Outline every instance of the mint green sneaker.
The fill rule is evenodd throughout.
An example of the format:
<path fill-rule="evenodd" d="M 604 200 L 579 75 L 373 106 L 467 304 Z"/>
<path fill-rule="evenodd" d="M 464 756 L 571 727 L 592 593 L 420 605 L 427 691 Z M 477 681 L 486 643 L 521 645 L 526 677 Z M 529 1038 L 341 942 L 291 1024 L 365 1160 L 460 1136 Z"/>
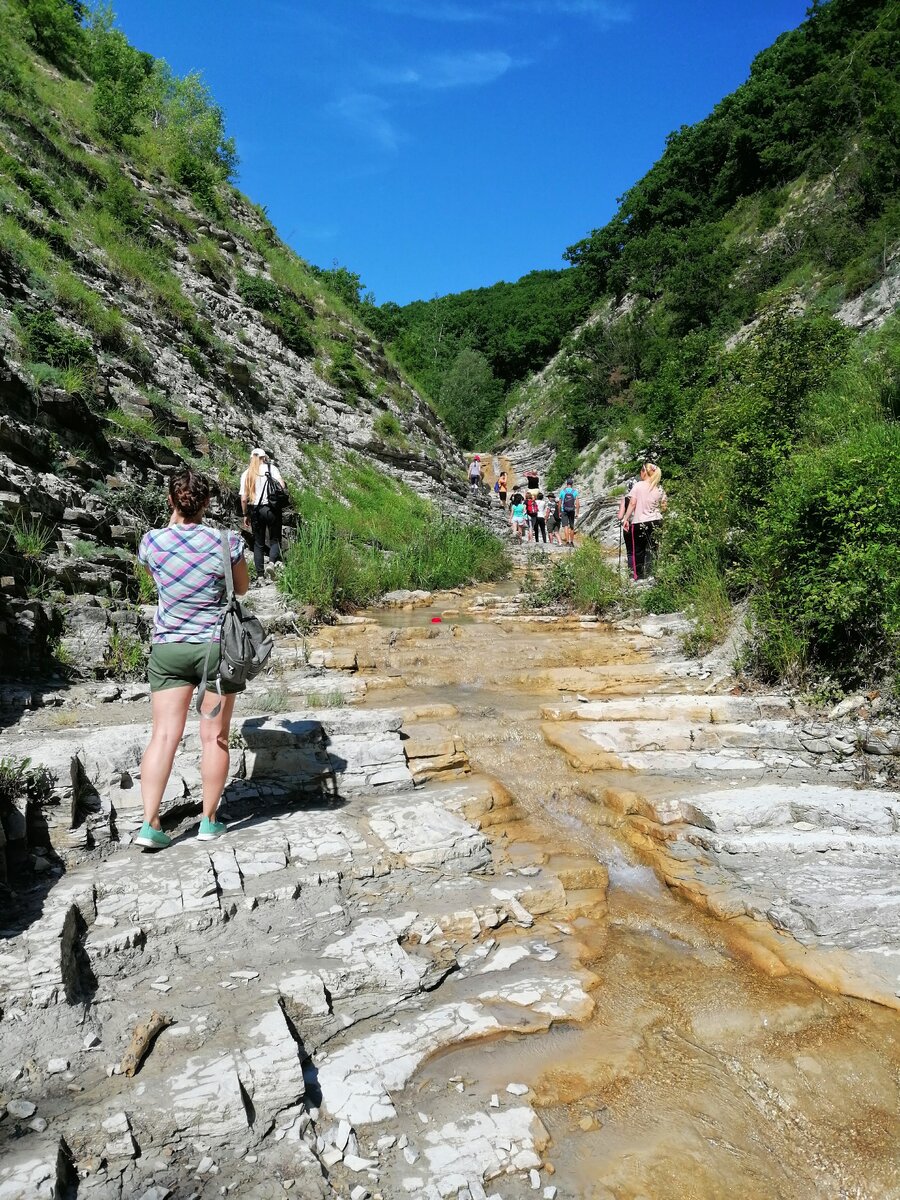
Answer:
<path fill-rule="evenodd" d="M 172 839 L 165 833 L 152 827 L 148 822 L 144 822 L 138 834 L 134 840 L 135 844 L 151 850 L 160 850 L 168 848 L 172 843 Z"/>
<path fill-rule="evenodd" d="M 204 817 L 202 818 L 198 833 L 198 840 L 214 840 L 227 833 L 227 827 L 224 823 Z"/>

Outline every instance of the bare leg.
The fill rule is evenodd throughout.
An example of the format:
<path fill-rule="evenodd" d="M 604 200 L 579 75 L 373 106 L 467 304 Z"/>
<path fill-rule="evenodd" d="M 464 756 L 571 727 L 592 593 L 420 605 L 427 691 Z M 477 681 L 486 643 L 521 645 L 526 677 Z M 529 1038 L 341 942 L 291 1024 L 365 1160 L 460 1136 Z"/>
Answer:
<path fill-rule="evenodd" d="M 214 719 L 200 719 L 200 734 L 202 749 L 201 768 L 203 817 L 214 820 L 226 781 L 230 764 L 229 743 L 230 723 L 237 694 L 223 696 L 220 711 Z M 218 700 L 216 693 L 208 693 L 204 700 L 204 709 L 212 709 Z"/>
<path fill-rule="evenodd" d="M 176 751 L 184 731 L 185 723 L 194 688 L 188 685 L 154 692 L 151 698 L 152 720 L 152 735 L 141 762 L 141 792 L 145 819 L 153 828 L 160 829 L 159 812 L 163 793 L 170 775 Z"/>

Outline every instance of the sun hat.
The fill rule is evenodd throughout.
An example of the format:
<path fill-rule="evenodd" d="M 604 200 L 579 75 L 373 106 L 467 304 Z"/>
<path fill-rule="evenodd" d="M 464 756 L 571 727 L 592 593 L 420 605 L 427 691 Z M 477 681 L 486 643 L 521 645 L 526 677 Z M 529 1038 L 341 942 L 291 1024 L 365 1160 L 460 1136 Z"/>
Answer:
<path fill-rule="evenodd" d="M 268 457 L 267 453 L 264 449 L 259 447 L 256 447 L 251 450 L 251 456 L 261 457 L 264 458 Z"/>

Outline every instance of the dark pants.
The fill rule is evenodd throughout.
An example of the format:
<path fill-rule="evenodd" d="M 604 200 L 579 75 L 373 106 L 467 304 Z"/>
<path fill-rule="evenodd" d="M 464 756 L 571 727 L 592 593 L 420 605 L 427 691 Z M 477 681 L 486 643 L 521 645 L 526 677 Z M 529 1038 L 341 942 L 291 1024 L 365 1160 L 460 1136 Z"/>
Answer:
<path fill-rule="evenodd" d="M 652 521 L 632 524 L 628 534 L 632 537 L 633 559 L 633 574 L 635 578 L 643 579 L 652 571 L 656 533 L 659 522 Z"/>
<path fill-rule="evenodd" d="M 269 547 L 269 557 L 272 562 L 278 562 L 282 559 L 281 549 L 282 523 L 281 514 L 267 505 L 248 506 L 248 510 L 254 541 L 254 564 L 257 576 L 262 576 L 264 571 L 267 539 Z"/>
<path fill-rule="evenodd" d="M 547 542 L 546 519 L 535 516 L 532 522 L 535 542 L 537 543 L 539 532 L 544 543 Z"/>
<path fill-rule="evenodd" d="M 631 527 L 628 532 L 622 532 L 622 536 L 625 546 L 628 573 L 633 575 L 634 571 L 633 556 L 633 540 Z"/>

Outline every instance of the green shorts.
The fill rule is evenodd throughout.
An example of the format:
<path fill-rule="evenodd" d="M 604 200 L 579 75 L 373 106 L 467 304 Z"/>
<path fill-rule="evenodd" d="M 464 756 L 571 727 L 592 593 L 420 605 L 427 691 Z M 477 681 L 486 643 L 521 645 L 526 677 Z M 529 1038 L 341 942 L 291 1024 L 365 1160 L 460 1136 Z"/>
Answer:
<path fill-rule="evenodd" d="M 209 643 L 169 642 L 170 643 L 153 643 L 149 659 L 148 674 L 151 692 L 186 686 L 196 687 L 202 679 Z M 219 661 L 219 644 L 217 639 L 213 644 L 209 657 L 208 671 L 210 683 L 214 682 Z M 223 682 L 221 690 L 223 694 L 230 694 L 243 689 Z"/>

